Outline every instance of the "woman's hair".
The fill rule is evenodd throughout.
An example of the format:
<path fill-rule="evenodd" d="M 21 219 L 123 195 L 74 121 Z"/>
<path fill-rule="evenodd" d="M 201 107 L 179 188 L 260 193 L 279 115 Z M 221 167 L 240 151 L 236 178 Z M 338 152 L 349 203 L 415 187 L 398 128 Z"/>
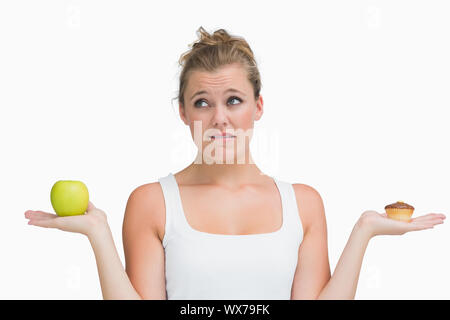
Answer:
<path fill-rule="evenodd" d="M 248 79 L 253 87 L 255 101 L 259 96 L 261 88 L 261 84 L 260 75 L 254 55 L 249 45 L 246 40 L 240 37 L 230 35 L 226 30 L 222 29 L 216 30 L 211 36 L 202 26 L 196 31 L 199 38 L 197 41 L 189 45 L 191 49 L 182 54 L 179 60 L 179 64 L 182 68 L 179 81 L 179 91 L 177 99 L 184 107 L 184 95 L 190 74 L 194 71 L 202 71 L 213 72 L 223 66 L 234 63 L 239 63 L 246 69 Z"/>

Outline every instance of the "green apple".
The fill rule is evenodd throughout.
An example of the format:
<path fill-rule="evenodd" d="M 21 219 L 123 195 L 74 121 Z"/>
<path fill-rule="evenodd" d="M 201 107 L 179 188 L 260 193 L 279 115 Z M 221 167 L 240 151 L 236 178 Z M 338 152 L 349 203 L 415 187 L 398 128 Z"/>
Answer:
<path fill-rule="evenodd" d="M 86 186 L 83 182 L 74 180 L 59 180 L 52 187 L 50 196 L 52 205 L 54 209 L 58 216 L 66 216 L 81 215 L 85 213 L 87 209 L 89 200 L 89 195 L 88 190 Z"/>

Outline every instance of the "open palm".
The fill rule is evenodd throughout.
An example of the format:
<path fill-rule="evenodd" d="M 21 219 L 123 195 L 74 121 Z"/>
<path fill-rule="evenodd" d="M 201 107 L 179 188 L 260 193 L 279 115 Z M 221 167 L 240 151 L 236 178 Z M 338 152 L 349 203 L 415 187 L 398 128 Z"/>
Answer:
<path fill-rule="evenodd" d="M 372 236 L 381 235 L 401 235 L 407 232 L 433 228 L 435 225 L 443 223 L 446 217 L 444 214 L 432 213 L 427 214 L 413 218 L 412 218 L 410 222 L 400 221 L 389 218 L 386 213 L 380 213 L 370 210 L 364 212 L 361 217 L 364 224 L 370 231 Z"/>
<path fill-rule="evenodd" d="M 61 217 L 55 214 L 42 211 L 27 210 L 25 213 L 25 218 L 29 219 L 28 224 L 48 228 L 56 228 L 65 231 L 79 233 L 86 235 L 89 235 L 94 229 L 107 223 L 107 218 L 105 212 L 95 207 L 90 200 L 85 214 L 72 216 L 67 216 Z"/>

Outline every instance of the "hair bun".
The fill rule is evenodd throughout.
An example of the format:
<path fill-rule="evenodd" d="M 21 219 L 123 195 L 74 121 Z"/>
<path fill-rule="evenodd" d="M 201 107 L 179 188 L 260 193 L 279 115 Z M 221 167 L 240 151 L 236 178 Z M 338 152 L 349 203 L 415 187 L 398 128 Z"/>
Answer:
<path fill-rule="evenodd" d="M 182 68 L 180 76 L 180 81 L 178 97 L 180 104 L 184 105 L 184 96 L 188 79 L 192 71 L 197 70 L 212 72 L 223 66 L 236 63 L 245 69 L 248 79 L 253 87 L 255 101 L 259 97 L 261 86 L 260 76 L 254 55 L 249 45 L 245 39 L 239 36 L 231 35 L 224 29 L 219 29 L 211 34 L 206 31 L 202 26 L 197 31 L 198 39 L 189 45 L 190 49 L 182 54 L 179 59 L 179 64 Z"/>
<path fill-rule="evenodd" d="M 197 30 L 197 34 L 199 38 L 198 40 L 190 45 L 191 47 L 197 49 L 206 46 L 215 46 L 223 44 L 230 44 L 234 43 L 237 39 L 233 39 L 229 33 L 224 29 L 220 29 L 216 30 L 213 34 L 209 34 L 202 26 Z"/>

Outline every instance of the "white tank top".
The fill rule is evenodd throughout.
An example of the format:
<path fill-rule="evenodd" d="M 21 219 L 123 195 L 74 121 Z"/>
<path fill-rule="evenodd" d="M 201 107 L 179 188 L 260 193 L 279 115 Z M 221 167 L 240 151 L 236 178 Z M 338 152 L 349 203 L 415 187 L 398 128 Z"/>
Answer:
<path fill-rule="evenodd" d="M 166 210 L 165 234 L 163 240 L 163 245 L 165 252 L 165 275 L 167 300 L 289 300 L 298 258 L 298 250 L 303 238 L 303 230 L 298 211 L 295 194 L 292 184 L 273 178 L 281 197 L 283 220 L 281 228 L 274 232 L 269 233 L 242 235 L 229 235 L 208 233 L 199 231 L 192 228 L 187 221 L 183 209 L 178 185 L 173 174 L 169 173 L 166 177 L 158 179 L 164 195 Z"/>

